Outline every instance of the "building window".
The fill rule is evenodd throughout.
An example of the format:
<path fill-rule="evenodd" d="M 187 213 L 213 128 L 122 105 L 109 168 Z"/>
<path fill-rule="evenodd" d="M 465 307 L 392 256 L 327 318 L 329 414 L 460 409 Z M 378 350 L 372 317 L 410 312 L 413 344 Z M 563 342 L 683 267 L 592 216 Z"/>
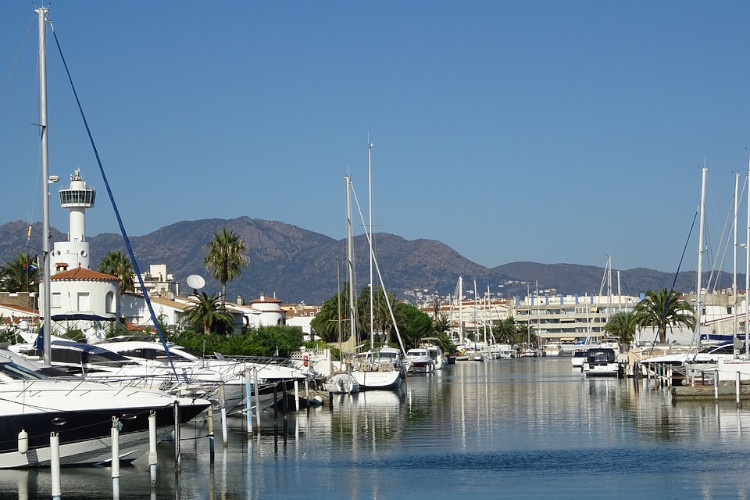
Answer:
<path fill-rule="evenodd" d="M 60 308 L 61 306 L 61 293 L 59 292 L 53 292 L 51 295 L 51 301 L 50 303 L 52 308 Z"/>
<path fill-rule="evenodd" d="M 105 298 L 105 307 L 107 312 L 110 313 L 116 313 L 116 301 L 115 296 L 113 292 L 108 292 Z"/>
<path fill-rule="evenodd" d="M 89 292 L 79 292 L 77 295 L 77 312 L 87 311 L 91 311 L 90 302 L 90 296 Z"/>

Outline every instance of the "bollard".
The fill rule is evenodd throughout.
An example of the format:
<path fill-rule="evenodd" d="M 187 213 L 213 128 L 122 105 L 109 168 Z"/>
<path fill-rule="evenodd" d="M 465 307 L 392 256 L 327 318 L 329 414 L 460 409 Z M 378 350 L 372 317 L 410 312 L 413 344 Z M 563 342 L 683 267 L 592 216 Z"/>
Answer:
<path fill-rule="evenodd" d="M 213 405 L 209 405 L 208 412 L 208 427 L 209 445 L 210 463 L 213 464 L 215 455 L 214 432 L 214 424 Z"/>
<path fill-rule="evenodd" d="M 178 401 L 175 401 L 174 406 L 174 439 L 175 461 L 175 471 L 176 473 L 180 471 L 181 462 L 180 451 L 180 406 Z"/>
<path fill-rule="evenodd" d="M 255 396 L 256 421 L 257 428 L 259 435 L 261 431 L 260 408 L 259 390 L 258 381 L 258 373 L 257 368 L 254 368 L 253 373 L 253 381 Z"/>
<path fill-rule="evenodd" d="M 54 432 L 50 434 L 50 450 L 51 486 L 52 496 L 54 500 L 59 500 L 61 497 L 60 463 L 59 444 L 59 434 Z"/>
<path fill-rule="evenodd" d="M 152 410 L 148 418 L 149 432 L 149 453 L 148 460 L 150 472 L 151 486 L 155 486 L 156 482 L 156 472 L 158 460 L 157 453 L 157 440 L 156 417 L 155 412 Z"/>
<path fill-rule="evenodd" d="M 253 429 L 252 416 L 251 380 L 250 376 L 251 370 L 247 367 L 244 374 L 245 380 L 245 394 L 246 408 L 247 430 L 248 435 L 252 436 Z"/>

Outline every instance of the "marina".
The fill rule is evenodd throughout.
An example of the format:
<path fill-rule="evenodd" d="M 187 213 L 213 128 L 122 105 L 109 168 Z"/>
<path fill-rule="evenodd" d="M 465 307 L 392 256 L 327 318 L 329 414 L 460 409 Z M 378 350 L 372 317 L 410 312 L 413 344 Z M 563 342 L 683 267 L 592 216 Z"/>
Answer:
<path fill-rule="evenodd" d="M 320 406 L 273 417 L 271 409 L 262 412 L 262 431 L 248 438 L 243 419 L 230 419 L 225 447 L 217 419 L 214 464 L 210 464 L 209 421 L 201 417 L 182 427 L 179 473 L 175 467 L 174 446 L 167 441 L 160 443 L 157 480 L 151 488 L 148 463 L 143 456 L 121 470 L 118 496 L 114 496 L 109 467 L 62 469 L 62 498 L 320 498 L 450 498 L 454 497 L 495 498 L 499 495 L 515 498 L 642 498 L 648 496 L 668 498 L 742 498 L 750 492 L 745 463 L 750 427 L 750 409 L 737 407 L 733 401 L 673 402 L 669 390 L 649 380 L 588 377 L 573 368 L 568 357 L 535 357 L 449 365 L 436 373 L 409 376 L 399 389 L 332 395 Z M 50 472 L 45 469 L 4 471 L 0 478 L 0 497 L 25 499 L 50 497 Z"/>

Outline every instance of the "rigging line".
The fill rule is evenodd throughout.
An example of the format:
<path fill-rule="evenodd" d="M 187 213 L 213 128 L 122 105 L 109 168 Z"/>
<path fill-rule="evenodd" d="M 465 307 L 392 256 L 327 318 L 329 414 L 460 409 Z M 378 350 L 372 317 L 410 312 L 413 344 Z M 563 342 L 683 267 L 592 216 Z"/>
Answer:
<path fill-rule="evenodd" d="M 381 272 L 371 244 L 370 243 L 370 236 L 369 232 L 364 232 L 368 242 L 369 252 L 372 252 L 370 256 L 375 267 L 376 272 L 378 276 L 382 291 L 393 325 L 402 353 L 405 357 L 406 350 L 398 327 L 393 309 L 389 299 Z M 352 190 L 359 215 L 362 222 L 364 225 L 364 217 L 353 186 L 352 184 Z M 374 293 L 374 284 L 370 283 L 370 293 L 372 297 Z"/>
<path fill-rule="evenodd" d="M 173 360 L 157 319 L 147 291 L 128 236 L 124 226 L 112 192 L 90 129 L 74 84 L 66 61 L 63 54 L 59 41 L 51 21 L 50 22 L 51 30 L 70 84 L 91 145 L 110 200 L 121 232 L 128 252 L 132 262 L 154 326 L 165 349 L 171 367 L 178 378 L 179 376 L 174 364 Z"/>
<path fill-rule="evenodd" d="M 675 274 L 673 280 L 668 296 L 668 300 L 665 306 L 666 306 L 674 293 L 674 289 L 678 275 L 687 250 L 687 246 L 690 240 L 699 211 L 700 210 L 696 210 L 686 242 Z M 658 337 L 658 324 L 657 327 L 654 340 L 652 343 L 651 350 L 649 354 L 649 358 L 652 354 Z M 666 317 L 667 307 L 664 307 L 660 323 L 664 322 Z M 700 290 L 696 293 L 700 294 Z"/>

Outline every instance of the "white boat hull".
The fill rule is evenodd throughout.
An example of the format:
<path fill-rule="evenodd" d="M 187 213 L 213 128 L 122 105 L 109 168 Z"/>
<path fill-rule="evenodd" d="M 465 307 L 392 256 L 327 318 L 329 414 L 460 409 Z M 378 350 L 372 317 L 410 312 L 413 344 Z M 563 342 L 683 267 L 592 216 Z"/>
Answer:
<path fill-rule="evenodd" d="M 352 374 L 359 386 L 360 390 L 379 389 L 394 389 L 400 387 L 402 382 L 402 372 L 399 370 L 387 370 L 385 371 L 353 371 Z"/>

